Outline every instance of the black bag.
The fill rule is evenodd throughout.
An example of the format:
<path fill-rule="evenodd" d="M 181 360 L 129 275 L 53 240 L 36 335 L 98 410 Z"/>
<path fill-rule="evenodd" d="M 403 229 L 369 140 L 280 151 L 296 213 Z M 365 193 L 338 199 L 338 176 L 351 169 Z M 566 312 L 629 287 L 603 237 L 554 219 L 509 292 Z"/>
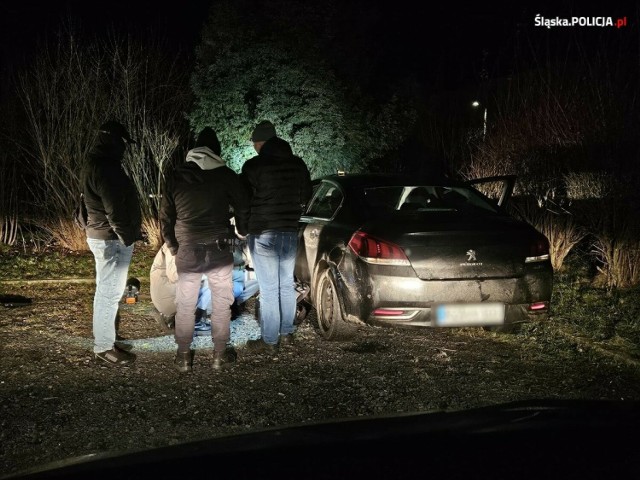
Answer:
<path fill-rule="evenodd" d="M 86 205 L 84 200 L 84 196 L 81 192 L 80 197 L 77 205 L 74 210 L 73 217 L 74 222 L 78 227 L 82 229 L 87 229 L 88 215 Z"/>

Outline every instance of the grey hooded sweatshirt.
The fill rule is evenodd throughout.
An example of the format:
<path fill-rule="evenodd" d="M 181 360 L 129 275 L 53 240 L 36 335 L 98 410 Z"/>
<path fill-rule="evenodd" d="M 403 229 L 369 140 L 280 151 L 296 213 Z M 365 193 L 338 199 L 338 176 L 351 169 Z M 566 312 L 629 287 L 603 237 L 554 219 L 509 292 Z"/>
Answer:
<path fill-rule="evenodd" d="M 189 151 L 185 162 L 176 169 L 172 178 L 168 179 L 166 191 L 163 196 L 160 215 L 161 227 L 164 241 L 175 256 L 182 245 L 213 245 L 218 239 L 229 238 L 230 230 L 230 218 L 233 214 L 236 219 L 236 228 L 241 235 L 246 235 L 248 222 L 249 204 L 248 194 L 236 173 L 225 165 L 225 162 L 208 147 L 198 147 Z"/>

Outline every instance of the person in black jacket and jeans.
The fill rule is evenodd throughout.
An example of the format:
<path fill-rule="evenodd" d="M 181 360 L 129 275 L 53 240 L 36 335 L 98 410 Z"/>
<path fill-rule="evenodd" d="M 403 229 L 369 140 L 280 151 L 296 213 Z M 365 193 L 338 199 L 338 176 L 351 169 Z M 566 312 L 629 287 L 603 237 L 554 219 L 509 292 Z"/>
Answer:
<path fill-rule="evenodd" d="M 141 215 L 139 201 L 133 183 L 123 170 L 122 163 L 126 145 L 133 142 L 124 126 L 116 121 L 110 120 L 100 126 L 96 144 L 90 152 L 81 172 L 81 183 L 88 215 L 86 228 L 87 242 L 95 258 L 96 270 L 96 288 L 93 305 L 93 314 L 94 354 L 97 359 L 112 365 L 125 366 L 135 361 L 135 354 L 119 349 L 116 344 L 116 319 L 119 303 L 124 291 L 135 241 L 141 239 Z"/>
<path fill-rule="evenodd" d="M 248 206 L 248 196 L 237 174 L 225 165 L 220 156 L 221 150 L 219 141 L 213 129 L 207 127 L 199 134 L 195 147 L 188 152 L 185 163 L 178 167 L 169 182 L 162 200 L 160 216 L 162 233 L 167 246 L 175 258 L 178 275 L 176 294 L 177 311 L 175 321 L 175 338 L 178 348 L 175 363 L 180 372 L 191 372 L 193 359 L 191 348 L 195 322 L 194 311 L 198 296 L 202 275 L 206 274 L 212 298 L 211 331 L 214 348 L 213 369 L 220 369 L 224 364 L 236 361 L 236 352 L 229 346 L 231 306 L 234 300 L 232 279 L 233 257 L 229 243 L 230 229 L 230 206 L 235 216 L 237 232 L 242 236 L 247 233 Z"/>
<path fill-rule="evenodd" d="M 296 312 L 296 296 L 294 274 L 298 236 L 298 223 L 304 206 L 310 198 L 312 190 L 309 170 L 303 160 L 293 154 L 290 145 L 284 140 L 276 136 L 275 128 L 271 122 L 263 121 L 258 124 L 252 134 L 251 140 L 258 155 L 244 163 L 241 176 L 251 193 L 248 244 L 260 290 L 260 317 L 261 339 L 247 341 L 247 350 L 275 354 L 279 345 L 293 343 L 294 323 Z"/>

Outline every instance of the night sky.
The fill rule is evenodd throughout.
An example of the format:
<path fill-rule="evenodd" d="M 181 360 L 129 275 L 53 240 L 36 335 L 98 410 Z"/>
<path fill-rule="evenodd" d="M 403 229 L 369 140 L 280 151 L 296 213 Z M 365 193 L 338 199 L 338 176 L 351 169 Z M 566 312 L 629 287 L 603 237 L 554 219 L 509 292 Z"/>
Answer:
<path fill-rule="evenodd" d="M 555 1 L 521 2 L 460 2 L 452 1 L 421 7 L 426 13 L 416 11 L 413 0 L 386 0 L 374 2 L 358 2 L 364 20 L 373 11 L 381 12 L 378 22 L 366 32 L 376 44 L 381 82 L 407 72 L 436 89 L 453 89 L 478 81 L 484 67 L 492 78 L 507 75 L 513 67 L 514 47 L 518 42 L 553 43 L 569 35 L 582 35 L 589 44 L 596 45 L 621 33 L 615 29 L 547 29 L 534 26 L 534 15 L 540 14 L 548 18 L 570 16 L 627 16 L 637 33 L 638 5 L 634 2 Z M 33 56 L 38 41 L 55 35 L 63 20 L 70 20 L 96 35 L 105 35 L 111 28 L 142 35 L 150 29 L 161 33 L 172 47 L 191 54 L 199 39 L 199 31 L 207 16 L 211 0 L 191 0 L 183 2 L 116 0 L 97 2 L 74 0 L 43 2 L 28 0 L 17 3 L 0 0 L 0 30 L 2 75 L 5 79 L 21 64 Z M 259 15 L 261 8 L 268 8 L 271 2 L 255 0 L 256 8 L 247 15 Z M 354 2 L 336 2 L 347 10 Z"/>

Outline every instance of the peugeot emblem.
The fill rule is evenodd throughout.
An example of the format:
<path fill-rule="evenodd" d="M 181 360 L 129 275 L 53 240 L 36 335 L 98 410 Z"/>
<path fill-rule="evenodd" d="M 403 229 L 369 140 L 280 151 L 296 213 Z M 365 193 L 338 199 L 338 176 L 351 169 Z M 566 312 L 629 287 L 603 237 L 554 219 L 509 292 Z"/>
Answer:
<path fill-rule="evenodd" d="M 476 251 L 471 249 L 467 251 L 466 254 L 468 258 L 467 259 L 468 262 L 475 262 L 476 260 Z"/>

